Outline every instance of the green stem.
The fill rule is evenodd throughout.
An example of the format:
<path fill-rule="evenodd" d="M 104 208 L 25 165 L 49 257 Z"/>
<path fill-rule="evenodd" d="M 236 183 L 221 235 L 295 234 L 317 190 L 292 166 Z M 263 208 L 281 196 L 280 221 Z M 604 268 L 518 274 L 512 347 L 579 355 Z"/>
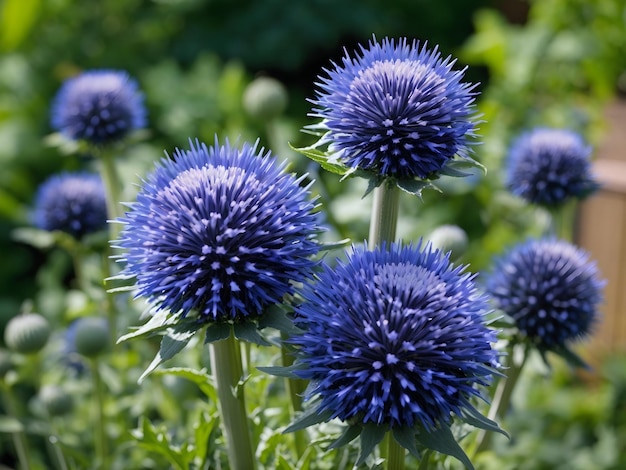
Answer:
<path fill-rule="evenodd" d="M 12 437 L 20 466 L 21 470 L 29 470 L 32 468 L 28 443 L 25 432 L 21 430 L 12 433 Z M 10 388 L 10 385 L 6 384 L 4 387 L 4 401 L 6 405 L 6 413 L 19 421 L 17 402 Z"/>
<path fill-rule="evenodd" d="M 395 439 L 391 431 L 388 431 L 385 438 L 386 452 L 385 470 L 403 470 L 405 461 L 405 450 Z"/>
<path fill-rule="evenodd" d="M 529 350 L 528 346 L 525 346 L 522 359 L 516 364 L 514 354 L 515 347 L 517 343 L 513 342 L 509 347 L 507 352 L 509 360 L 508 368 L 506 371 L 506 377 L 501 378 L 497 386 L 487 417 L 492 420 L 501 420 L 505 415 L 509 408 L 513 392 L 517 384 L 528 356 Z M 482 430 L 477 439 L 475 454 L 487 450 L 490 446 L 493 433 Z"/>
<path fill-rule="evenodd" d="M 559 206 L 548 209 L 550 214 L 550 234 L 556 237 L 570 242 L 573 241 L 573 236 L 574 222 L 577 206 L 577 201 L 573 200 Z"/>
<path fill-rule="evenodd" d="M 399 207 L 399 190 L 393 180 L 387 179 L 379 187 L 375 188 L 373 192 L 374 197 L 369 234 L 369 248 L 372 249 L 379 246 L 384 242 L 389 243 L 395 241 Z"/>
<path fill-rule="evenodd" d="M 306 381 L 302 379 L 286 378 L 286 384 L 290 400 L 292 418 L 294 418 L 296 413 L 303 410 L 301 397 L 306 387 Z M 307 448 L 309 443 L 309 439 L 306 430 L 302 429 L 294 432 L 295 445 L 298 459 L 303 455 Z M 284 367 L 288 367 L 292 365 L 294 361 L 293 357 L 282 344 L 281 348 L 282 362 Z M 283 332 L 281 332 L 282 339 L 285 340 L 288 336 Z"/>
<path fill-rule="evenodd" d="M 256 469 L 256 463 L 248 421 L 242 384 L 243 372 L 241 357 L 241 352 L 239 344 L 232 334 L 227 339 L 211 343 L 211 365 L 217 387 L 219 407 L 224 435 L 226 439 L 228 456 L 231 470 L 252 470 Z"/>
<path fill-rule="evenodd" d="M 104 385 L 101 377 L 98 360 L 95 358 L 90 360 L 91 364 L 94 394 L 96 402 L 97 415 L 96 430 L 96 439 L 95 444 L 97 460 L 103 469 L 110 468 L 109 461 L 108 442 L 106 430 L 106 419 L 104 407 Z"/>
<path fill-rule="evenodd" d="M 58 470 L 69 470 L 64 456 L 58 444 L 59 440 L 55 435 L 50 435 L 48 440 L 48 444 L 51 448 L 51 452 L 54 456 L 57 466 Z"/>

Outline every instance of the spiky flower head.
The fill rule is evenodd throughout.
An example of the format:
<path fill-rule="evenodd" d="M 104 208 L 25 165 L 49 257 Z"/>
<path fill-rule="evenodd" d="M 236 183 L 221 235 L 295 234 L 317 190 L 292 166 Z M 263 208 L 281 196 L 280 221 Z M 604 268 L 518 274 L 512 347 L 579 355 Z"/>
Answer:
<path fill-rule="evenodd" d="M 558 206 L 571 198 L 582 199 L 593 193 L 599 187 L 592 174 L 590 158 L 592 149 L 577 132 L 566 129 L 560 129 L 540 127 L 521 134 L 512 144 L 509 154 L 507 172 L 507 185 L 512 193 L 531 203 L 546 206 Z"/>
<path fill-rule="evenodd" d="M 590 261 L 588 253 L 572 244 L 565 241 L 552 238 L 543 239 L 531 239 L 515 246 L 496 261 L 494 269 L 487 281 L 487 291 L 497 307 L 510 316 L 521 333 L 532 342 L 542 349 L 548 350 L 565 348 L 568 342 L 588 336 L 598 316 L 598 307 L 602 299 L 602 290 L 604 283 L 600 278 L 595 263 Z"/>
<path fill-rule="evenodd" d="M 325 265 L 317 282 L 307 284 L 302 291 L 303 301 L 296 310 L 296 324 L 305 331 L 294 337 L 292 342 L 298 346 L 296 375 L 312 381 L 306 399 L 321 398 L 318 413 L 329 413 L 329 417 L 362 424 L 370 423 L 390 427 L 411 427 L 421 425 L 430 430 L 449 424 L 453 413 L 461 417 L 463 408 L 470 407 L 470 399 L 480 394 L 478 385 L 488 385 L 498 358 L 490 344 L 496 340 L 495 333 L 484 325 L 489 303 L 477 290 L 471 274 L 463 272 L 463 267 L 452 267 L 447 256 L 427 245 L 422 248 L 421 243 L 415 246 L 391 245 L 388 251 L 385 246 L 372 251 L 356 248 L 334 267 Z"/>
<path fill-rule="evenodd" d="M 107 220 L 107 212 L 105 190 L 101 179 L 98 175 L 85 172 L 65 172 L 49 177 L 38 189 L 35 199 L 33 218 L 36 226 L 41 229 L 49 231 L 62 231 L 78 238 L 105 228 Z"/>
<path fill-rule="evenodd" d="M 146 123 L 146 111 L 142 95 L 136 81 L 125 71 L 103 69 L 87 71 L 65 81 L 54 99 L 51 112 L 51 123 L 53 128 L 73 140 L 84 140 L 94 144 L 105 144 L 120 140 L 133 130 L 143 128 Z"/>
<path fill-rule="evenodd" d="M 284 171 L 284 165 L 278 165 L 270 153 L 244 142 L 240 150 L 227 142 L 219 146 L 217 138 L 212 148 L 198 142 L 188 150 L 176 150 L 172 160 L 164 159 L 144 182 L 135 202 L 121 221 L 125 224 L 118 245 L 126 251 L 122 259 L 125 264 L 124 273 L 136 277 L 138 295 L 146 297 L 160 308 L 185 316 L 193 310 L 206 321 L 234 320 L 258 316 L 266 306 L 279 302 L 284 295 L 293 291 L 292 282 L 301 282 L 310 276 L 315 262 L 310 259 L 320 248 L 314 237 L 320 230 L 308 188 L 300 186 L 303 180 Z"/>
<path fill-rule="evenodd" d="M 452 70 L 455 61 L 451 57 L 443 58 L 437 48 L 430 49 L 416 41 L 385 39 L 378 43 L 374 37 L 367 48 L 362 46 L 359 53 L 352 56 L 346 53 L 341 64 L 333 64 L 333 68 L 325 71 L 328 76 L 319 78 L 317 97 L 311 102 L 315 105 L 311 116 L 323 119 L 319 126 L 311 126 L 326 132 L 322 140 L 328 143 L 329 152 L 336 154 L 341 161 L 350 167 L 400 179 L 427 178 L 441 171 L 455 155 L 468 156 L 468 140 L 475 132 L 474 113 L 475 85 L 462 82 L 464 72 Z"/>

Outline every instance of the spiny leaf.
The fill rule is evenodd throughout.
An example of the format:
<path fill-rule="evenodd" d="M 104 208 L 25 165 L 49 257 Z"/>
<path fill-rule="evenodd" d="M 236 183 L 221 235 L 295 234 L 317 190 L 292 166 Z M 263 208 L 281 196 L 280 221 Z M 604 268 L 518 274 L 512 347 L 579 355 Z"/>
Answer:
<path fill-rule="evenodd" d="M 449 426 L 442 425 L 441 427 L 430 432 L 428 432 L 424 429 L 416 435 L 417 440 L 424 446 L 444 454 L 454 457 L 464 464 L 468 470 L 474 470 L 474 467 L 466 454 L 456 441 Z"/>
<path fill-rule="evenodd" d="M 230 336 L 232 329 L 232 324 L 224 322 L 222 323 L 216 323 L 208 325 L 205 334 L 205 338 L 204 343 L 207 344 L 218 341 L 226 339 Z"/>
<path fill-rule="evenodd" d="M 206 396 L 212 401 L 217 402 L 217 393 L 214 385 L 212 376 L 207 373 L 205 369 L 199 370 L 189 368 L 177 367 L 155 371 L 154 374 L 163 375 L 174 375 L 185 379 L 195 383 Z"/>
<path fill-rule="evenodd" d="M 330 410 L 326 410 L 319 413 L 317 412 L 316 407 L 310 407 L 303 412 L 298 418 L 283 431 L 284 433 L 288 433 L 300 430 L 319 423 L 327 421 L 331 419 L 332 413 Z"/>
<path fill-rule="evenodd" d="M 394 439 L 403 447 L 408 450 L 410 454 L 419 459 L 421 458 L 420 454 L 417 448 L 417 443 L 415 435 L 415 431 L 411 428 L 407 427 L 397 427 L 392 430 Z"/>
<path fill-rule="evenodd" d="M 245 322 L 243 323 L 235 323 L 233 326 L 233 330 L 234 334 L 237 339 L 245 341 L 262 346 L 269 346 L 272 344 L 266 340 L 259 332 L 255 323 L 249 322 Z"/>
<path fill-rule="evenodd" d="M 326 450 L 330 450 L 342 447 L 350 442 L 360 435 L 362 431 L 362 426 L 348 426 L 339 438 L 337 439 L 326 448 Z"/>
<path fill-rule="evenodd" d="M 292 335 L 302 331 L 294 325 L 293 321 L 284 309 L 276 305 L 268 308 L 259 319 L 258 323 L 260 329 L 268 327 L 276 329 L 289 335 Z"/>
<path fill-rule="evenodd" d="M 463 412 L 462 418 L 466 423 L 478 428 L 483 429 L 489 431 L 496 432 L 500 433 L 504 435 L 508 438 L 510 437 L 508 433 L 498 426 L 499 424 L 483 415 L 477 410 L 473 406 L 468 405 Z"/>
<path fill-rule="evenodd" d="M 132 432 L 133 436 L 137 439 L 138 445 L 161 455 L 167 459 L 175 468 L 182 470 L 187 470 L 190 464 L 188 454 L 181 449 L 170 445 L 166 434 L 161 431 L 156 430 L 150 421 L 144 417 L 140 417 L 139 425 L 139 429 Z"/>
<path fill-rule="evenodd" d="M 160 331 L 164 330 L 175 323 L 177 319 L 175 316 L 171 315 L 166 310 L 157 310 L 154 314 L 146 323 L 135 330 L 120 337 L 117 342 L 118 344 L 127 340 L 140 337 L 151 335 Z"/>
<path fill-rule="evenodd" d="M 324 169 L 334 174 L 343 175 L 348 171 L 348 167 L 340 163 L 331 162 L 331 157 L 326 153 L 319 150 L 313 147 L 307 147 L 297 148 L 289 144 L 291 149 L 300 153 L 319 164 Z"/>
<path fill-rule="evenodd" d="M 300 378 L 293 372 L 301 367 L 296 365 L 291 366 L 263 366 L 257 367 L 258 370 L 267 374 L 282 377 L 297 379 Z"/>
<path fill-rule="evenodd" d="M 360 434 L 360 453 L 356 463 L 356 465 L 360 465 L 364 463 L 366 459 L 374 449 L 383 439 L 387 431 L 385 427 L 373 424 L 364 425 Z"/>

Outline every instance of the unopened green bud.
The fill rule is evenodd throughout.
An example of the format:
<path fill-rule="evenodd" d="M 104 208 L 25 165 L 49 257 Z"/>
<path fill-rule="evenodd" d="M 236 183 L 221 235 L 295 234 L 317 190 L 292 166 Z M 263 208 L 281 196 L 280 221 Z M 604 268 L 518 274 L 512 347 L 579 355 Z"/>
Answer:
<path fill-rule="evenodd" d="M 451 252 L 450 257 L 451 260 L 455 260 L 461 257 L 467 249 L 468 245 L 468 238 L 466 232 L 460 227 L 456 225 L 442 225 L 433 230 L 428 238 L 430 239 L 432 246 L 444 252 L 444 253 Z"/>
<path fill-rule="evenodd" d="M 51 331 L 50 325 L 46 318 L 39 314 L 35 313 L 24 313 L 14 317 L 7 323 L 4 335 L 5 343 L 9 349 L 24 354 L 31 354 L 40 351 L 46 344 L 50 335 Z"/>
<path fill-rule="evenodd" d="M 61 416 L 70 412 L 73 407 L 73 401 L 72 396 L 67 393 L 63 388 L 55 385 L 44 385 L 39 392 L 39 399 L 50 416 Z"/>
<path fill-rule="evenodd" d="M 285 111 L 288 103 L 288 94 L 286 89 L 283 84 L 274 78 L 266 77 L 259 77 L 251 82 L 247 87 L 243 96 L 243 105 L 247 113 L 256 118 L 261 119 L 270 120 L 279 116 Z"/>
<path fill-rule="evenodd" d="M 78 353 L 89 358 L 98 356 L 107 350 L 109 345 L 109 329 L 107 321 L 104 317 L 85 317 L 77 320 L 75 335 L 75 346 Z"/>

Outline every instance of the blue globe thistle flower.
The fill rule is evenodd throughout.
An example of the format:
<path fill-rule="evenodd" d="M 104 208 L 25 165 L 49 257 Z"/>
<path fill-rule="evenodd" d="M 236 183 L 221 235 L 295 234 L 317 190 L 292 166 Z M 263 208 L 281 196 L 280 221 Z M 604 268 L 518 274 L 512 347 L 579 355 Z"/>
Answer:
<path fill-rule="evenodd" d="M 474 113 L 475 85 L 461 82 L 464 71 L 452 71 L 455 60 L 442 57 L 436 47 L 431 50 L 415 41 L 384 39 L 380 44 L 373 39 L 367 48 L 361 46 L 361 52 L 353 57 L 345 54 L 341 65 L 333 63 L 334 69 L 326 70 L 328 77 L 320 77 L 316 99 L 310 101 L 315 105 L 311 116 L 323 119 L 319 126 L 310 126 L 327 132 L 321 141 L 329 144 L 329 151 L 338 155 L 338 159 L 350 167 L 400 179 L 428 178 L 441 171 L 455 155 L 468 157 L 468 137 L 475 135 Z"/>
<path fill-rule="evenodd" d="M 97 175 L 84 172 L 64 172 L 50 177 L 38 188 L 35 200 L 33 217 L 34 223 L 38 228 L 49 231 L 62 231 L 78 238 L 105 228 L 107 220 L 107 212 L 105 190 L 101 178 Z"/>
<path fill-rule="evenodd" d="M 539 127 L 524 133 L 515 140 L 510 149 L 507 172 L 507 185 L 514 194 L 531 203 L 547 206 L 559 205 L 571 198 L 583 199 L 599 188 L 591 173 L 591 149 L 579 134 L 570 130 Z"/>
<path fill-rule="evenodd" d="M 110 70 L 92 70 L 66 80 L 54 99 L 51 112 L 52 127 L 72 140 L 85 140 L 95 144 L 105 144 L 120 140 L 126 136 L 131 130 L 143 128 L 146 123 L 146 111 L 143 100 L 143 94 L 139 91 L 137 82 L 124 71 Z"/>
<path fill-rule="evenodd" d="M 194 310 L 203 321 L 237 320 L 260 315 L 266 306 L 279 302 L 285 294 L 293 292 L 292 282 L 301 282 L 310 276 L 315 263 L 309 258 L 318 252 L 319 245 L 314 238 L 320 229 L 308 189 L 299 185 L 303 179 L 284 172 L 284 165 L 277 165 L 269 152 L 246 143 L 239 150 L 228 143 L 219 147 L 217 140 L 212 148 L 198 142 L 187 151 L 177 149 L 172 160 L 164 159 L 143 184 L 136 201 L 121 221 L 125 224 L 118 245 L 127 251 L 122 259 L 126 264 L 123 273 L 136 277 L 138 296 L 144 296 L 157 306 L 184 317 Z"/>
<path fill-rule="evenodd" d="M 296 375 L 313 381 L 305 399 L 321 398 L 317 413 L 331 413 L 330 417 L 358 424 L 370 423 L 392 427 L 412 427 L 422 424 L 428 431 L 451 423 L 451 413 L 461 416 L 462 410 L 470 407 L 470 398 L 480 395 L 478 385 L 489 385 L 498 356 L 490 344 L 496 340 L 496 334 L 485 326 L 485 316 L 489 311 L 487 299 L 477 291 L 471 274 L 463 272 L 464 267 L 454 267 L 447 256 L 428 245 L 422 248 L 421 243 L 416 246 L 402 247 L 396 244 L 371 251 L 356 249 L 334 268 L 325 265 L 317 282 L 307 284 L 302 291 L 303 301 L 296 309 L 296 325 L 305 331 L 291 339 L 298 346 Z"/>
<path fill-rule="evenodd" d="M 603 281 L 599 280 L 599 274 L 595 264 L 589 260 L 589 255 L 583 250 L 565 241 L 552 238 L 543 239 L 532 239 L 516 246 L 496 261 L 494 270 L 487 281 L 487 292 L 492 298 L 496 307 L 511 316 L 521 333 L 540 348 L 547 350 L 565 348 L 567 342 L 588 336 L 597 318 L 597 310 L 602 298 Z"/>

